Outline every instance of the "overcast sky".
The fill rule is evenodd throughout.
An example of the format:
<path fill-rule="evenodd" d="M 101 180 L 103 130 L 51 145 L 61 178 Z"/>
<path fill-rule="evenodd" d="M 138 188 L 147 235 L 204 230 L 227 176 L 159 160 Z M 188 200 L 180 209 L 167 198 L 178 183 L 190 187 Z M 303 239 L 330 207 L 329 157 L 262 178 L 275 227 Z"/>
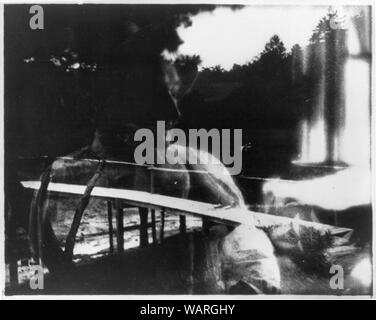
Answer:
<path fill-rule="evenodd" d="M 230 69 L 234 63 L 243 64 L 251 60 L 261 52 L 272 35 L 277 33 L 289 51 L 296 42 L 302 46 L 307 44 L 313 30 L 319 21 L 328 11 L 328 6 L 248 6 L 242 9 L 234 11 L 228 8 L 219 8 L 211 12 L 204 12 L 192 17 L 192 26 L 187 28 L 181 27 L 177 31 L 184 42 L 179 48 L 179 53 L 191 55 L 198 53 L 203 61 L 201 67 L 207 67 L 219 65 L 226 69 Z"/>

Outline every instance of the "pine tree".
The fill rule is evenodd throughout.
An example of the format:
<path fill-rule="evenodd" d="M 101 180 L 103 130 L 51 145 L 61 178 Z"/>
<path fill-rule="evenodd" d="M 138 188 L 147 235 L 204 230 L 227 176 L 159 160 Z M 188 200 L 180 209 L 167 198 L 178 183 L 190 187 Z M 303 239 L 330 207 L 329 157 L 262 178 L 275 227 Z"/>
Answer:
<path fill-rule="evenodd" d="M 286 54 L 286 49 L 283 42 L 280 39 L 278 35 L 273 35 L 265 46 L 263 51 L 260 56 L 271 53 L 284 57 Z"/>

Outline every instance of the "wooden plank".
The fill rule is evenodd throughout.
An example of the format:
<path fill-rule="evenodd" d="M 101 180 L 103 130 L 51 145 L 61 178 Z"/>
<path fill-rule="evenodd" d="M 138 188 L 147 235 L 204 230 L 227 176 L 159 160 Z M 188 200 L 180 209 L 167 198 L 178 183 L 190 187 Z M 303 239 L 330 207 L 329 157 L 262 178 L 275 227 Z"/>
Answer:
<path fill-rule="evenodd" d="M 109 233 L 110 253 L 111 252 L 112 253 L 114 252 L 113 239 L 113 225 L 112 218 L 113 220 L 112 209 L 112 202 L 109 200 L 107 200 L 108 217 Z"/>
<path fill-rule="evenodd" d="M 141 207 L 139 208 L 140 224 L 140 245 L 141 247 L 145 247 L 149 244 L 148 239 L 148 214 L 149 210 L 150 209 Z"/>
<path fill-rule="evenodd" d="M 165 212 L 163 208 L 160 212 L 160 219 L 161 223 L 160 230 L 160 243 L 162 243 L 164 239 L 164 234 L 165 218 Z"/>
<path fill-rule="evenodd" d="M 96 171 L 89 181 L 81 198 L 78 207 L 76 208 L 71 227 L 65 241 L 65 250 L 64 252 L 66 257 L 70 262 L 73 258 L 74 248 L 77 234 L 84 212 L 89 203 L 91 193 L 96 183 L 102 174 L 105 165 L 105 161 L 101 160 L 98 166 Z"/>
<path fill-rule="evenodd" d="M 291 218 L 266 214 L 248 210 L 247 208 L 218 208 L 218 206 L 208 203 L 173 197 L 141 191 L 100 187 L 95 187 L 92 191 L 92 196 L 107 199 L 120 199 L 129 204 L 134 206 L 166 211 L 171 213 L 178 214 L 190 215 L 207 218 L 213 221 L 234 226 L 241 224 L 259 227 L 266 227 L 278 224 L 286 225 L 292 222 L 304 227 L 310 227 L 325 232 L 337 235 L 353 231 L 348 228 L 341 228 L 325 224 L 301 220 L 296 220 Z M 86 186 L 82 185 L 55 183 L 50 183 L 47 191 L 78 195 L 82 195 L 85 190 Z M 39 189 L 40 185 L 40 181 L 23 181 L 22 184 L 25 188 Z"/>
<path fill-rule="evenodd" d="M 151 225 L 152 231 L 152 235 L 153 243 L 157 243 L 156 226 L 156 219 L 155 210 L 153 209 L 151 209 L 151 217 L 152 221 Z"/>
<path fill-rule="evenodd" d="M 120 253 L 124 251 L 124 215 L 122 202 L 119 200 L 115 200 L 116 210 L 117 238 L 117 252 Z"/>
<path fill-rule="evenodd" d="M 182 215 L 180 215 L 179 218 L 179 230 L 181 234 L 185 234 L 186 232 L 186 216 Z"/>

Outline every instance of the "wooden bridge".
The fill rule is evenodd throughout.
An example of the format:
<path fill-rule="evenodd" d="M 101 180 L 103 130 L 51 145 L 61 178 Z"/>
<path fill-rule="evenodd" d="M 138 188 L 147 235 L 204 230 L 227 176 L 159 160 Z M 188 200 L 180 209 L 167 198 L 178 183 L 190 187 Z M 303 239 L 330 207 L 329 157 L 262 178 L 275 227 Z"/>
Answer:
<path fill-rule="evenodd" d="M 140 229 L 140 246 L 145 246 L 149 243 L 148 228 L 152 229 L 152 237 L 154 243 L 158 242 L 156 228 L 156 222 L 155 211 L 160 211 L 161 223 L 159 241 L 162 242 L 164 237 L 165 213 L 180 215 L 180 232 L 185 234 L 186 230 L 185 216 L 193 216 L 201 218 L 203 222 L 208 220 L 227 225 L 236 226 L 241 224 L 263 228 L 278 225 L 289 225 L 293 222 L 304 228 L 312 228 L 322 233 L 329 233 L 332 235 L 343 235 L 352 231 L 352 229 L 346 228 L 302 220 L 297 220 L 286 217 L 267 214 L 249 210 L 246 208 L 236 208 L 229 206 L 226 207 L 218 205 L 185 199 L 162 195 L 153 193 L 153 171 L 176 171 L 177 169 L 154 168 L 149 166 L 144 166 L 150 168 L 151 178 L 151 188 L 150 192 L 138 191 L 133 190 L 101 187 L 94 186 L 88 195 L 91 197 L 102 199 L 107 201 L 107 206 L 109 242 L 110 253 L 114 252 L 114 245 L 113 210 L 115 207 L 116 229 L 116 237 L 117 243 L 116 248 L 119 253 L 124 251 L 124 232 Z M 88 186 L 83 185 L 59 183 L 49 182 L 47 191 L 54 193 L 58 193 L 85 197 Z M 124 226 L 124 207 L 135 207 L 144 209 L 144 214 L 140 214 L 140 224 L 135 226 Z M 23 188 L 34 190 L 39 190 L 41 185 L 41 181 L 22 181 Z M 12 274 L 17 278 L 17 261 L 13 260 L 10 269 L 13 270 Z M 132 163 L 127 163 L 108 160 L 111 162 L 118 163 L 122 165 L 137 165 Z M 72 256 L 75 236 L 73 231 L 73 245 L 70 249 Z M 148 214 L 151 213 L 151 223 L 148 222 Z M 205 171 L 199 172 L 194 171 L 194 173 L 200 173 L 209 174 Z M 99 160 L 87 159 L 96 162 Z M 74 229 L 72 224 L 71 231 Z"/>
<path fill-rule="evenodd" d="M 119 200 L 128 206 L 151 209 L 160 211 L 162 214 L 161 238 L 163 238 L 163 227 L 164 213 L 176 214 L 182 216 L 194 216 L 220 223 L 233 226 L 244 225 L 255 226 L 259 228 L 265 228 L 275 225 L 286 225 L 292 222 L 299 224 L 301 227 L 312 228 L 323 233 L 328 232 L 332 235 L 341 235 L 352 231 L 351 229 L 302 220 L 295 220 L 287 217 L 271 215 L 263 213 L 248 210 L 245 208 L 224 207 L 213 204 L 168 196 L 141 191 L 100 187 L 94 187 L 91 193 L 91 197 L 103 199 L 108 201 L 108 210 L 109 222 L 112 221 L 112 209 L 111 202 L 118 203 Z M 56 183 L 50 182 L 48 188 L 48 192 L 53 192 L 74 195 L 84 195 L 87 186 L 83 185 Z M 117 212 L 116 216 L 117 222 L 117 229 L 118 250 L 122 252 L 122 234 L 128 229 L 125 229 L 122 222 L 123 218 L 123 206 L 116 205 Z M 148 240 L 147 227 L 153 227 L 153 239 L 155 239 L 155 219 L 152 214 L 152 221 L 151 225 L 145 221 L 141 221 L 140 227 L 140 243 L 143 244 Z M 23 181 L 22 184 L 25 188 L 37 190 L 40 188 L 40 181 Z M 185 228 L 184 223 L 181 218 L 180 232 L 185 232 Z M 112 223 L 110 223 L 109 232 L 111 238 L 112 230 Z M 112 242 L 110 237 L 110 246 Z"/>

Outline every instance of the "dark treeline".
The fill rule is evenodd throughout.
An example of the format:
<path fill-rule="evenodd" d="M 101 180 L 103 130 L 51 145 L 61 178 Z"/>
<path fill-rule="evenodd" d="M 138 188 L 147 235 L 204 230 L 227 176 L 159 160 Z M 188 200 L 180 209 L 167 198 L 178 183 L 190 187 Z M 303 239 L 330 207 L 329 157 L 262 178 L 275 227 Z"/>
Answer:
<path fill-rule="evenodd" d="M 302 54 L 302 50 L 297 44 L 291 52 L 287 52 L 283 43 L 278 36 L 274 35 L 266 45 L 262 53 L 250 63 L 243 65 L 234 64 L 231 70 L 227 71 L 218 66 L 203 69 L 200 73 L 194 90 L 198 100 L 200 96 L 207 106 L 206 113 L 200 123 L 201 126 L 216 125 L 220 127 L 234 127 L 248 129 L 270 129 L 289 128 L 295 125 L 299 115 L 299 106 L 301 102 L 296 93 L 301 92 L 302 76 L 298 79 L 294 72 L 296 61 Z M 196 111 L 192 112 L 192 116 L 197 115 Z M 185 115 L 190 114 L 187 109 Z M 195 124 L 190 122 L 190 126 Z M 205 112 L 201 111 L 200 115 Z"/>
<path fill-rule="evenodd" d="M 340 128 L 343 117 L 342 104 L 343 94 L 342 81 L 343 65 L 347 58 L 347 32 L 343 29 L 330 26 L 337 19 L 336 13 L 329 13 L 318 22 L 306 47 L 302 48 L 297 43 L 288 52 L 278 35 L 272 35 L 262 52 L 250 62 L 243 65 L 234 64 L 230 70 L 225 70 L 220 66 L 201 69 L 193 94 L 183 102 L 185 119 L 181 122 L 188 127 L 222 127 L 243 128 L 243 144 L 250 142 L 251 148 L 244 156 L 243 168 L 252 173 L 264 175 L 289 173 L 291 160 L 299 158 L 301 136 L 300 129 L 301 120 L 307 120 L 309 125 L 316 121 L 321 98 L 325 97 L 325 113 L 328 142 Z"/>
<path fill-rule="evenodd" d="M 128 71 L 138 65 L 152 69 L 164 48 L 174 52 L 182 42 L 176 31 L 177 25 L 191 25 L 190 16 L 204 10 L 214 10 L 215 6 L 183 6 L 81 5 L 44 5 L 45 30 L 30 30 L 29 25 L 29 5 L 6 5 L 5 10 L 5 152 L 9 158 L 30 157 L 43 155 L 56 156 L 65 154 L 90 143 L 104 102 L 112 97 L 113 108 L 122 108 L 121 100 L 116 101 L 119 92 L 127 91 L 124 81 Z M 300 119 L 310 110 L 315 80 L 310 73 L 303 73 L 303 52 L 308 49 L 296 45 L 288 53 L 281 38 L 272 34 L 270 40 L 258 57 L 244 65 L 235 65 L 228 72 L 219 67 L 201 69 L 192 92 L 184 97 L 181 104 L 182 117 L 177 125 L 183 128 L 242 128 L 244 133 L 243 142 L 252 144 L 252 159 L 245 159 L 248 163 L 264 165 L 268 161 L 273 169 L 277 164 L 288 163 L 297 153 L 297 126 Z M 327 16 L 319 23 L 310 40 L 310 46 L 318 48 L 330 32 Z M 200 61 L 199 56 L 189 57 L 180 57 L 176 63 L 182 69 L 197 65 Z M 131 37 L 137 31 L 138 37 Z M 145 89 L 139 87 L 140 93 Z"/>
<path fill-rule="evenodd" d="M 330 20 L 336 17 L 336 13 L 329 13 L 319 21 L 310 38 L 307 46 L 303 48 L 297 44 L 287 51 L 282 40 L 277 34 L 272 36 L 262 52 L 250 62 L 243 65 L 234 64 L 230 70 L 224 70 L 221 66 L 205 67 L 201 70 L 192 95 L 196 95 L 196 105 L 200 101 L 205 102 L 207 117 L 200 122 L 200 126 L 216 125 L 225 127 L 229 124 L 234 127 L 238 127 L 246 129 L 288 129 L 296 126 L 298 121 L 315 113 L 313 109 L 317 106 L 314 100 L 318 96 L 317 89 L 319 79 L 325 75 L 326 87 L 333 79 L 334 75 L 333 70 L 342 69 L 337 66 L 344 61 L 347 55 L 346 48 L 346 31 L 340 29 L 336 30 L 330 27 Z M 189 126 L 198 121 L 196 111 L 192 112 L 187 108 L 185 114 L 188 120 L 188 114 L 193 114 Z M 197 106 L 197 110 L 202 110 L 202 106 Z M 194 106 L 190 103 L 190 107 Z"/>
<path fill-rule="evenodd" d="M 234 64 L 231 70 L 226 71 L 219 66 L 204 68 L 200 71 L 193 93 L 182 102 L 183 116 L 181 124 L 189 128 L 195 127 L 218 128 L 243 128 L 243 144 L 250 144 L 250 149 L 243 154 L 243 165 L 244 173 L 266 175 L 283 170 L 298 153 L 298 124 L 302 114 L 301 108 L 308 95 L 308 79 L 302 75 L 303 51 L 299 45 L 295 45 L 289 53 L 286 49 L 282 40 L 276 35 L 272 35 L 269 42 L 265 44 L 264 50 L 249 63 L 242 65 Z"/>

